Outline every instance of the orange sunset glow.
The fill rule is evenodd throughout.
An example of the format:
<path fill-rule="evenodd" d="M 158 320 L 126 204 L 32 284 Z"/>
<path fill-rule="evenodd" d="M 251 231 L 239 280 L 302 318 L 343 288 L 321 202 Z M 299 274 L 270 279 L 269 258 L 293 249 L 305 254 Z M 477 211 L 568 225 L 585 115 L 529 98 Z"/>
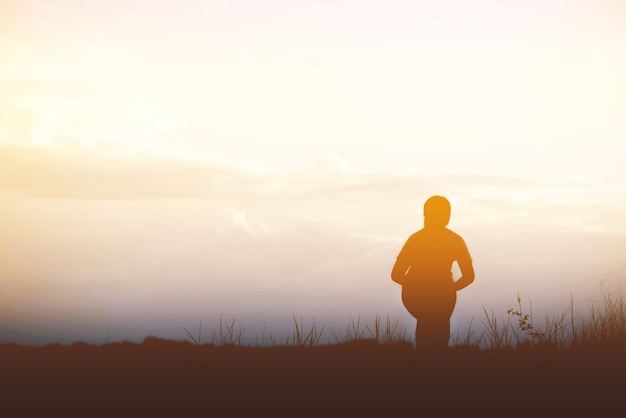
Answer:
<path fill-rule="evenodd" d="M 464 334 L 471 322 L 478 330 L 484 310 L 506 315 L 518 296 L 531 299 L 535 315 L 558 314 L 573 301 L 583 310 L 600 297 L 600 283 L 622 281 L 626 263 L 626 5 L 606 0 L 501 2 L 497 1 L 249 1 L 133 1 L 11 0 L 0 5 L 0 343 L 139 341 L 149 335 L 177 339 L 189 338 L 185 330 L 217 327 L 220 317 L 237 320 L 252 342 L 265 326 L 278 335 L 298 318 L 332 327 L 358 317 L 370 320 L 377 315 L 396 319 L 411 335 L 416 323 L 401 302 L 401 288 L 389 275 L 406 239 L 423 225 L 423 204 L 431 195 L 445 196 L 451 204 L 450 229 L 463 236 L 473 262 L 475 282 L 458 293 L 450 332 Z"/>

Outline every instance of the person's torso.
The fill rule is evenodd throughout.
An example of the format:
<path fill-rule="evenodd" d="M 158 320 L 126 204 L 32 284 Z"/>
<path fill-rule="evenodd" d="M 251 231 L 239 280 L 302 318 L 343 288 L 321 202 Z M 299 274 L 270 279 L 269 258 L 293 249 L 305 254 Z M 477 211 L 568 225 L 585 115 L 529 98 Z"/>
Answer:
<path fill-rule="evenodd" d="M 406 250 L 406 259 L 410 265 L 408 276 L 409 281 L 415 283 L 441 283 L 452 282 L 452 265 L 459 255 L 459 248 L 462 242 L 457 234 L 445 228 L 429 229 L 431 228 L 425 228 L 411 235 Z"/>

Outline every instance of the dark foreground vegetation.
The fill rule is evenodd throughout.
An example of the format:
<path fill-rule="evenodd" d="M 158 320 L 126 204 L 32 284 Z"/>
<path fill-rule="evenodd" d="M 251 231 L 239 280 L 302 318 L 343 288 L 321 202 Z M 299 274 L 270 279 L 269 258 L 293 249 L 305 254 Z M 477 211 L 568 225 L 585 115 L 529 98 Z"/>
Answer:
<path fill-rule="evenodd" d="M 184 412 L 207 416 L 240 416 L 243 412 L 255 416 L 351 416 L 355 414 L 382 414 L 414 410 L 414 416 L 444 416 L 448 413 L 481 412 L 490 416 L 515 416 L 523 411 L 546 417 L 554 411 L 560 414 L 607 413 L 612 416 L 623 409 L 626 390 L 626 345 L 624 341 L 598 346 L 578 347 L 565 351 L 545 350 L 475 350 L 467 348 L 452 349 L 445 353 L 418 353 L 408 344 L 382 345 L 373 341 L 355 341 L 342 344 L 314 347 L 244 347 L 201 345 L 149 338 L 140 343 L 114 343 L 98 346 L 79 343 L 68 346 L 27 347 L 8 344 L 0 346 L 1 387 L 2 410 L 10 416 L 30 416 L 33 411 L 45 416 L 65 412 L 78 416 L 108 415 L 117 412 L 127 417 L 137 413 L 164 416 L 178 416 Z"/>
<path fill-rule="evenodd" d="M 330 344 L 316 344 L 315 332 L 303 333 L 299 327 L 291 343 L 248 345 L 232 343 L 232 337 L 203 344 L 198 341 L 177 341 L 148 337 L 140 343 L 123 342 L 95 345 L 78 342 L 70 345 L 24 346 L 0 343 L 0 409 L 5 417 L 32 416 L 214 416 L 218 417 L 243 416 L 273 417 L 280 416 L 389 416 L 400 413 L 418 417 L 467 416 L 622 416 L 626 403 L 626 323 L 621 299 L 609 298 L 604 309 L 594 310 L 591 316 L 579 322 L 562 319 L 546 322 L 545 328 L 533 325 L 529 317 L 518 309 L 509 311 L 511 320 L 499 326 L 486 312 L 487 333 L 479 337 L 480 342 L 458 341 L 446 352 L 432 353 L 416 352 L 411 342 L 379 329 L 365 339 L 363 332 Z"/>

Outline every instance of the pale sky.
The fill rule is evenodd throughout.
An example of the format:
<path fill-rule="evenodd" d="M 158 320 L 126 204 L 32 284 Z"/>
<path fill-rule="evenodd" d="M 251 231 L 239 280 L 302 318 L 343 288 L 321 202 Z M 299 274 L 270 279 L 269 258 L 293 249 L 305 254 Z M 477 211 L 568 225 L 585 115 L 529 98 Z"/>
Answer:
<path fill-rule="evenodd" d="M 475 261 L 477 282 L 460 294 L 454 320 L 460 327 L 485 306 L 504 313 L 519 291 L 532 299 L 535 310 L 559 305 L 574 291 L 583 310 L 603 279 L 623 279 L 626 227 L 626 3 L 615 1 L 249 1 L 56 1 L 10 0 L 0 4 L 0 240 L 0 337 L 19 331 L 43 336 L 80 335 L 95 339 L 107 332 L 114 338 L 145 336 L 147 330 L 183 338 L 182 328 L 224 313 L 241 319 L 267 317 L 268 323 L 301 314 L 328 319 L 380 313 L 396 317 L 412 328 L 388 274 L 403 241 L 421 226 L 421 205 L 431 194 L 446 194 L 454 207 L 450 227 L 465 237 Z"/>

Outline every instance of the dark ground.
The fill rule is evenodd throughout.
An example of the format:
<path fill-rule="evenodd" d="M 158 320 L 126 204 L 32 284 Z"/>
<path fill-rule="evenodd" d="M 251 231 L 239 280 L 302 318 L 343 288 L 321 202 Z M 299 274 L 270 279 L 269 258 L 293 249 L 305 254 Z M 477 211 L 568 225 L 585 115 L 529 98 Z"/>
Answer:
<path fill-rule="evenodd" d="M 491 351 L 472 349 L 453 349 L 445 353 L 418 353 L 406 343 L 388 346 L 365 342 L 307 348 L 289 347 L 218 347 L 148 338 L 140 344 L 126 342 L 103 345 L 72 344 L 35 347 L 0 344 L 0 413 L 6 417 L 55 416 L 189 416 L 294 416 L 387 416 L 401 412 L 413 416 L 437 417 L 464 414 L 505 417 L 516 416 L 540 417 L 621 416 L 626 413 L 626 353 L 623 345 L 563 351 Z"/>

